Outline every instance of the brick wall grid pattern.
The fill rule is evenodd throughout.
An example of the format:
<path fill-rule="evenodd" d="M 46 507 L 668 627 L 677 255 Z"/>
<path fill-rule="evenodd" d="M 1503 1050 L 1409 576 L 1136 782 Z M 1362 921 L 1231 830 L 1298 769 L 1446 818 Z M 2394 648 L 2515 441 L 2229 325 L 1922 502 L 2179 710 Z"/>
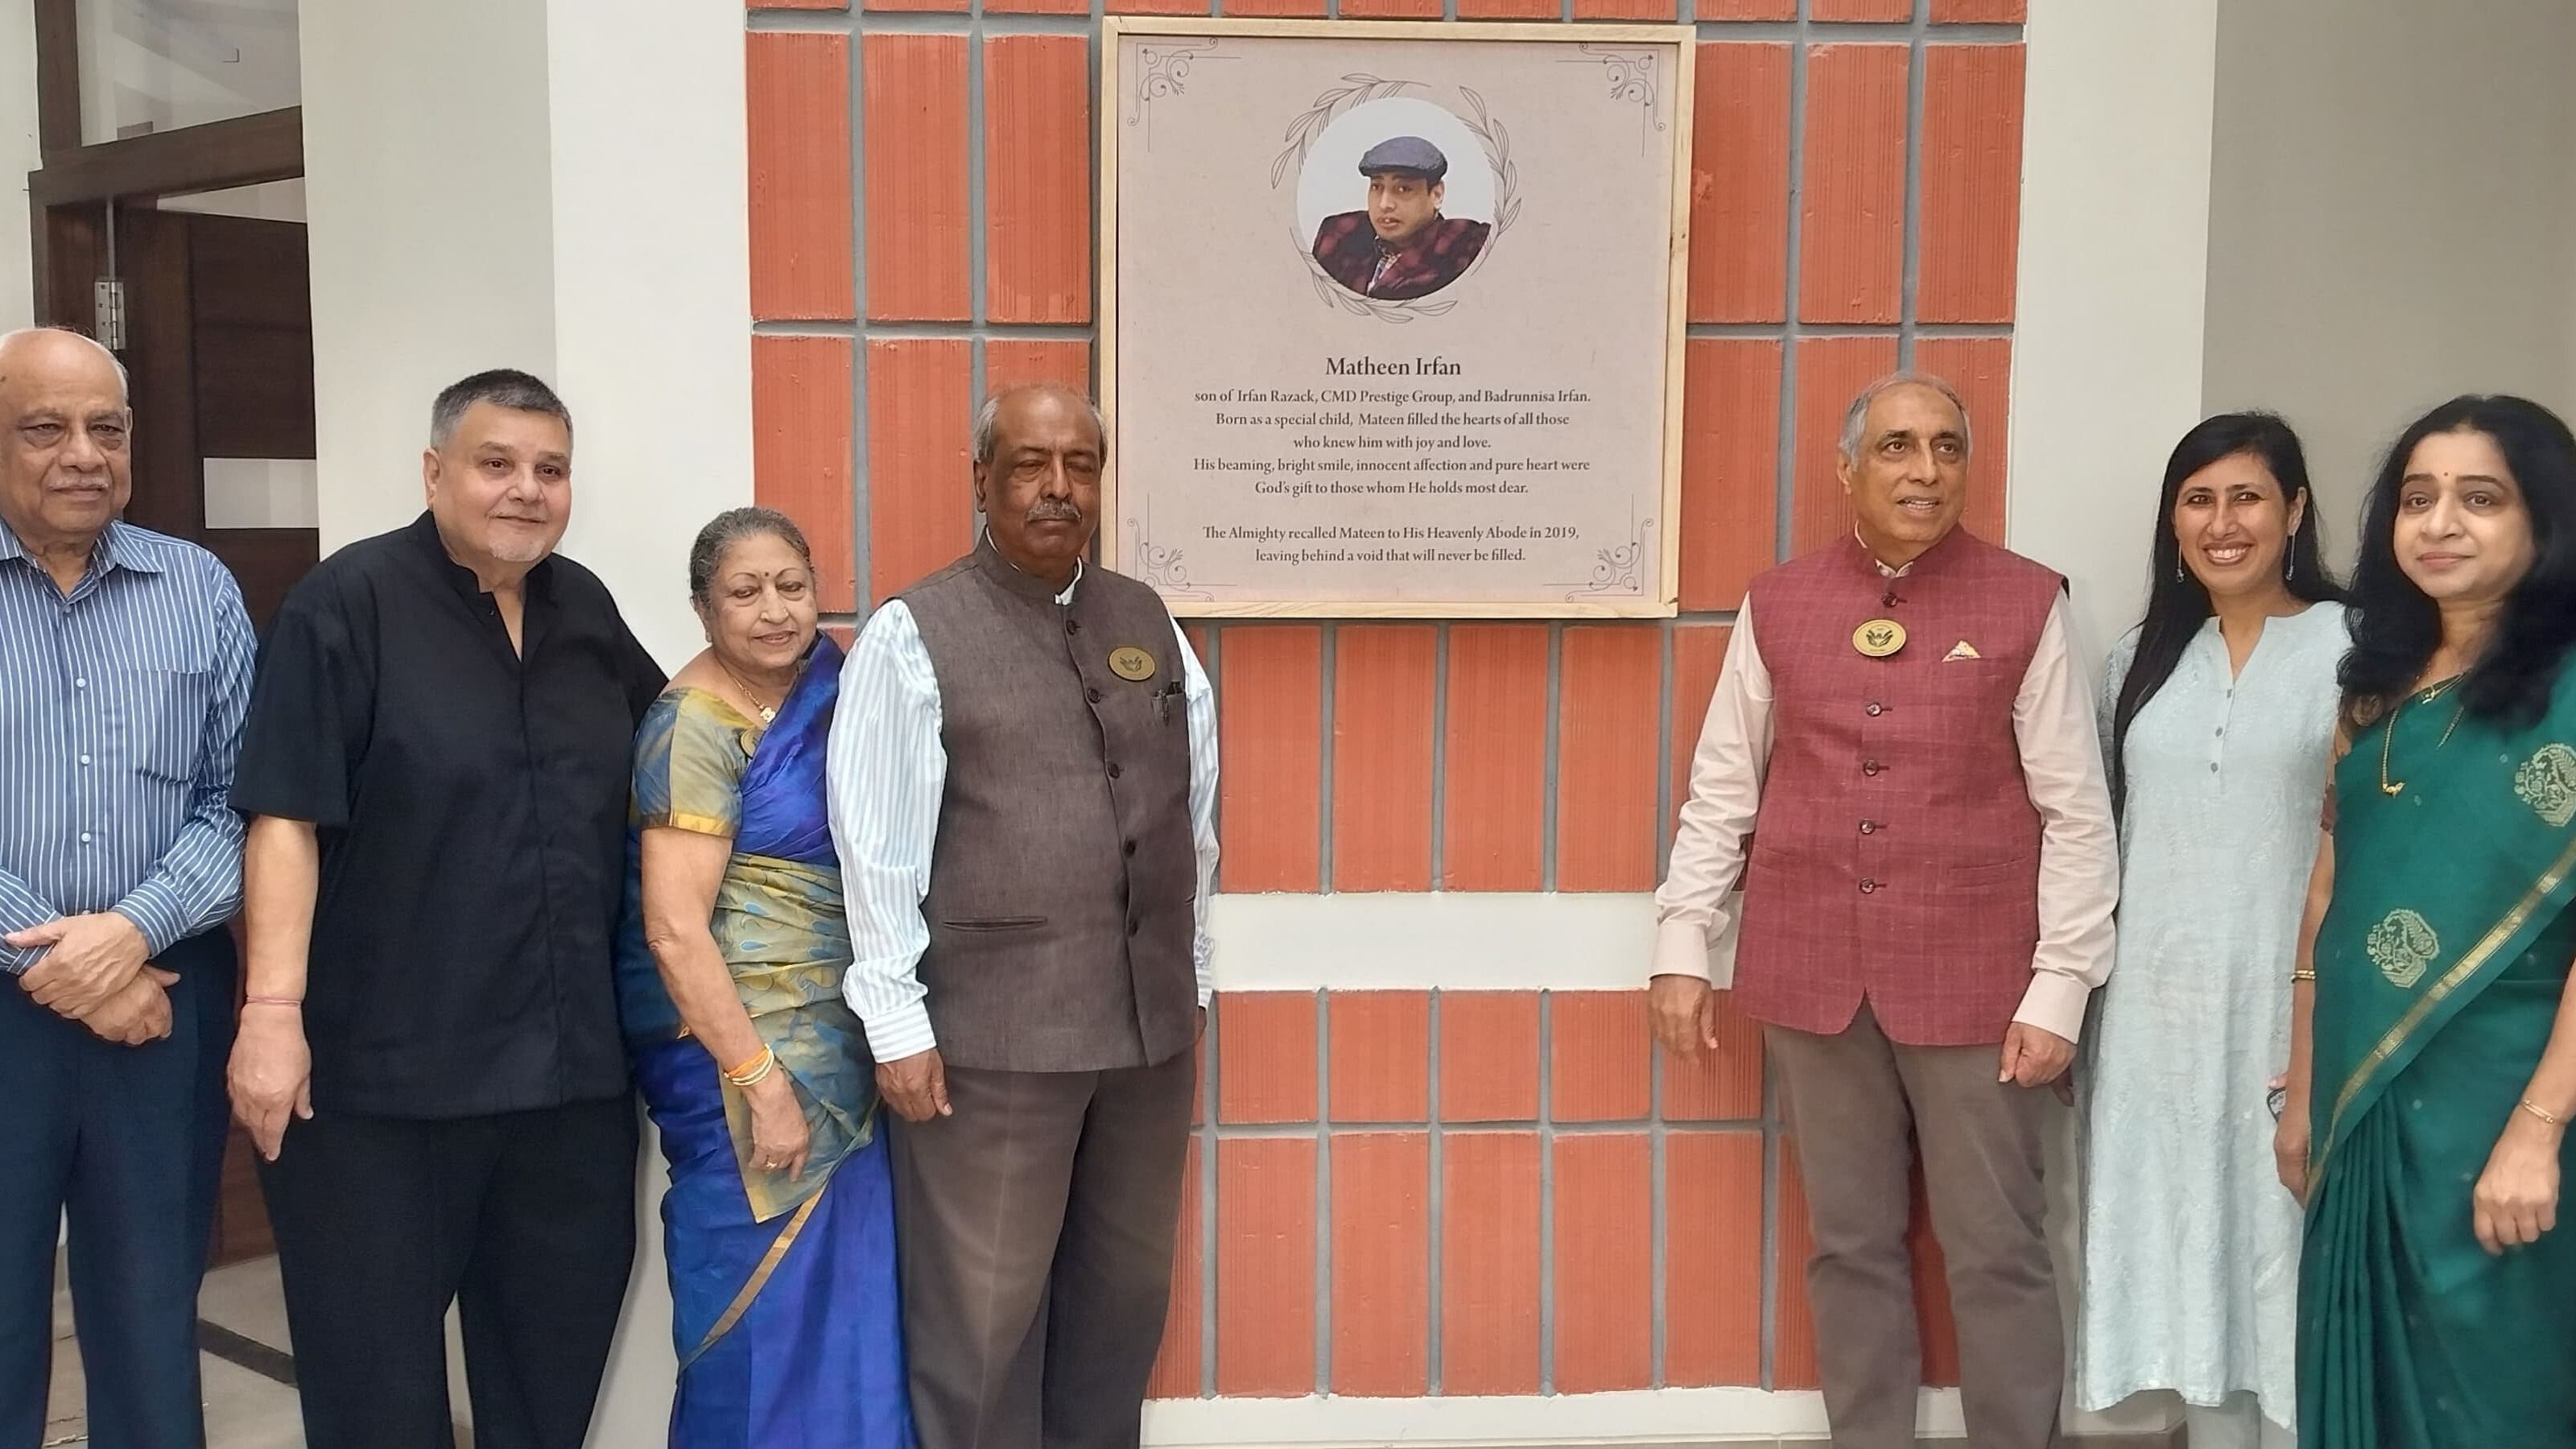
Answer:
<path fill-rule="evenodd" d="M 1977 426 L 1969 526 L 2001 537 L 2021 151 L 2024 0 L 1452 0 L 1448 0 L 1114 0 L 1106 13 L 1646 21 L 1697 26 L 1679 618 L 1639 623 L 1193 623 L 1189 634 L 1220 690 L 1224 759 L 1222 888 L 1235 891 L 1648 891 L 1656 882 L 1732 612 L 1754 573 L 1849 527 L 1832 456 L 1843 404 L 1861 382 L 1900 364 L 1942 373 L 1963 389 Z M 1655 1057 L 1637 992 L 1229 994 L 1202 1053 L 1203 1090 L 1158 1396 L 1570 1392 L 1710 1384 L 1814 1385 L 1813 1329 L 1802 1294 L 1803 1202 L 1750 1024 L 1734 1020 L 1722 1064 L 1687 1072 Z M 756 498 L 796 514 L 816 545 L 825 606 L 842 625 L 970 543 L 966 417 L 986 391 L 1026 379 L 1092 383 L 1097 0 L 757 0 L 747 11 Z M 1956 1381 L 1936 1246 L 1918 1222 L 1928 1381 Z"/>

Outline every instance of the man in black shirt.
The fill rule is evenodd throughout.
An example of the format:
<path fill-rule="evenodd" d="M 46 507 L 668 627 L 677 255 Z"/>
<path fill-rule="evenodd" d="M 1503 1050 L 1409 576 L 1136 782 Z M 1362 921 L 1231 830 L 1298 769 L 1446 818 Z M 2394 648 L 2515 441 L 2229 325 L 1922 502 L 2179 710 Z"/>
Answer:
<path fill-rule="evenodd" d="M 423 469 L 429 510 L 407 528 L 343 547 L 292 590 L 263 645 L 233 802 L 251 821 L 245 855 L 248 986 L 229 1078 L 236 1114 L 256 1138 L 279 1254 L 308 1442 L 315 1449 L 449 1449 L 443 1317 L 452 1300 L 461 1313 L 476 1442 L 485 1449 L 579 1449 L 589 1423 L 632 1262 L 637 1131 L 612 992 L 611 947 L 621 891 L 631 732 L 665 682 L 594 574 L 552 553 L 571 514 L 571 425 L 565 405 L 537 378 L 504 370 L 470 377 L 439 395 Z"/>

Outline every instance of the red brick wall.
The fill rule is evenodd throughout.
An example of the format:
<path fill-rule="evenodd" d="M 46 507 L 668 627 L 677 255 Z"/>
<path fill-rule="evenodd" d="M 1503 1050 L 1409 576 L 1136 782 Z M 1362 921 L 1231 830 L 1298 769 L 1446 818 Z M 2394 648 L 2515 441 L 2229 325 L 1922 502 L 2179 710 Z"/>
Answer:
<path fill-rule="evenodd" d="M 1227 15 L 1689 21 L 1699 26 L 1679 619 L 1635 624 L 1231 622 L 1192 627 L 1224 713 L 1223 887 L 1230 891 L 1644 891 L 1653 887 L 1732 610 L 1754 572 L 1847 527 L 1832 457 L 1841 408 L 1858 385 L 1903 361 L 1950 376 L 1970 399 L 1978 436 L 1970 525 L 2001 534 L 2021 144 L 2023 0 L 1589 0 L 1218 0 Z M 1802 1209 L 1749 1031 L 1723 1070 L 1680 1076 L 1652 1061 L 1635 993 L 1233 995 L 1220 1005 L 1160 1395 L 1499 1393 L 1814 1381 L 1812 1332 L 1801 1291 Z M 826 575 L 826 608 L 857 613 L 968 544 L 967 417 L 981 390 L 1032 377 L 1090 382 L 1094 278 L 1091 84 L 1100 49 L 1089 0 L 753 0 L 748 55 L 756 497 L 805 521 Z M 1927 1377 L 1948 1382 L 1955 1360 L 1934 1291 Z M 1111 13 L 1207 14 L 1212 0 L 1112 0 Z"/>

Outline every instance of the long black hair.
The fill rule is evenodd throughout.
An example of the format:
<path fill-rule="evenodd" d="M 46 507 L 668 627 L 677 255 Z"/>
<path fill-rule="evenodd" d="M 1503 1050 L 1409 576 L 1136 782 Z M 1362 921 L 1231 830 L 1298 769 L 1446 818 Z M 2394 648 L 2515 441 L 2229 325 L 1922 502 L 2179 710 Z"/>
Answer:
<path fill-rule="evenodd" d="M 2311 603 L 2343 600 L 2344 592 L 2325 567 L 2319 542 L 2319 517 L 2300 440 L 2285 420 L 2265 411 L 2214 415 L 2189 429 L 2168 458 L 2153 532 L 2150 593 L 2135 653 L 2116 700 L 2107 764 L 2115 812 L 2125 801 L 2125 738 L 2136 715 L 2168 680 L 2185 650 L 2214 611 L 2208 590 L 2184 565 L 2172 520 L 2185 482 L 2201 470 L 2240 454 L 2261 461 L 2281 488 L 2285 513 L 2306 499 L 2305 517 L 2285 545 L 2288 561 L 2287 588 L 2293 596 Z"/>
<path fill-rule="evenodd" d="M 2356 727 L 2367 724 L 2414 687 L 2442 640 L 2438 607 L 2404 572 L 2395 553 L 2394 526 L 2407 469 L 2417 446 L 2429 436 L 2454 431 L 2480 432 L 2494 442 L 2517 483 L 2529 516 L 2534 548 L 2533 567 L 2505 598 L 2497 627 L 2459 686 L 2466 711 L 2511 725 L 2531 723 L 2545 711 L 2557 673 L 2576 637 L 2576 437 L 2555 413 L 2522 397 L 2465 394 L 2431 410 L 2402 433 L 2386 456 L 2366 505 L 2354 593 L 2353 647 L 2339 671 L 2347 722 Z"/>

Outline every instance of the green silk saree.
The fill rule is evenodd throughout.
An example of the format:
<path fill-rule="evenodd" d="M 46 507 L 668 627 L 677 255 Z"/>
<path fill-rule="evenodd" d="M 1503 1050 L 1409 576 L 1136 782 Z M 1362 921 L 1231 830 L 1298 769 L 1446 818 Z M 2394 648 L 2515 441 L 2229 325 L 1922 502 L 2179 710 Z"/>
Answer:
<path fill-rule="evenodd" d="M 2576 1212 L 2534 1245 L 2490 1257 L 2474 1238 L 2472 1193 L 2550 1038 L 2576 946 L 2576 677 L 2563 674 L 2546 719 L 2526 729 L 2501 729 L 2460 713 L 2456 694 L 2412 695 L 2393 717 L 2361 732 L 2337 770 L 2333 902 L 2318 934 L 2312 1044 L 2310 1184 L 2300 1285 L 2299 1420 L 2306 1449 L 2576 1449 Z"/>

